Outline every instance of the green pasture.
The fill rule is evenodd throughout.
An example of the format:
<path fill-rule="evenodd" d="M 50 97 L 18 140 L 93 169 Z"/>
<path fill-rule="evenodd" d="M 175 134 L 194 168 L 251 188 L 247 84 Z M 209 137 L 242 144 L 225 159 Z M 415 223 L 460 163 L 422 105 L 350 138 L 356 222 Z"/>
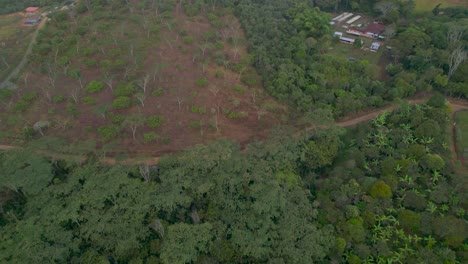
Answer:
<path fill-rule="evenodd" d="M 468 158 L 468 111 L 461 111 L 456 114 L 456 138 L 457 150 L 462 154 L 465 159 Z"/>
<path fill-rule="evenodd" d="M 460 6 L 465 5 L 463 6 L 468 6 L 468 2 L 465 0 L 414 0 L 415 4 L 415 12 L 419 13 L 424 12 L 428 12 L 432 11 L 434 7 L 435 7 L 440 3 L 442 8 L 443 7 L 456 6 Z"/>
<path fill-rule="evenodd" d="M 31 36 L 34 31 L 35 27 L 26 27 L 22 26 L 22 21 L 23 17 L 19 15 L 2 15 L 0 18 L 0 81 L 4 79 L 17 65 L 20 61 L 30 41 Z"/>

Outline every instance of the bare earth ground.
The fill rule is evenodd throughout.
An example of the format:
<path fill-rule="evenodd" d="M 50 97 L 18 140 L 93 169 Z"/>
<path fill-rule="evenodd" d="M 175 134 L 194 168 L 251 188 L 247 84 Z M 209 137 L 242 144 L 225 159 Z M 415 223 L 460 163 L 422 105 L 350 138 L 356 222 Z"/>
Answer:
<path fill-rule="evenodd" d="M 380 114 L 385 111 L 392 110 L 396 108 L 395 106 L 389 106 L 377 110 L 370 113 L 366 113 L 361 116 L 355 117 L 346 121 L 342 122 L 338 122 L 337 125 L 343 127 L 347 127 L 359 124 L 370 120 L 374 118 Z M 145 163 L 149 165 L 155 165 L 158 163 L 160 156 L 154 156 L 149 158 L 131 158 L 120 160 L 110 157 L 100 158 L 99 160 L 103 163 L 111 165 L 118 163 L 128 164 L 141 163 Z M 450 106 L 452 110 L 452 118 L 457 111 L 464 110 L 468 110 L 468 101 L 464 100 L 450 99 Z M 84 157 L 81 157 L 72 155 L 54 154 L 55 153 L 42 152 L 43 155 L 55 158 L 66 157 L 70 158 L 71 157 L 77 159 L 84 160 Z M 463 164 L 464 160 L 463 159 L 456 150 L 456 142 L 454 138 L 452 138 L 451 150 L 456 155 L 458 160 Z M 9 150 L 18 149 L 19 147 L 8 145 L 0 145 L 0 150 Z M 412 100 L 408 102 L 411 104 L 419 104 L 425 102 L 424 98 L 420 100 Z M 454 137 L 454 131 L 455 130 L 451 129 L 452 133 L 452 137 Z"/>
<path fill-rule="evenodd" d="M 126 116 L 139 113 L 143 116 L 159 115 L 163 117 L 164 123 L 160 128 L 154 129 L 142 126 L 137 129 L 136 140 L 132 139 L 130 128 L 123 129 L 117 140 L 109 143 L 115 145 L 108 153 L 123 153 L 155 155 L 178 151 L 197 144 L 204 144 L 220 138 L 231 138 L 243 144 L 254 139 L 262 139 L 271 128 L 282 123 L 287 109 L 264 92 L 260 82 L 250 87 L 241 82 L 239 73 L 215 63 L 215 53 L 221 53 L 229 59 L 229 63 L 237 63 L 244 57 L 248 56 L 245 46 L 246 41 L 238 21 L 232 16 L 224 18 L 232 24 L 227 35 L 238 35 L 242 42 L 236 47 L 224 39 L 224 49 L 208 49 L 204 57 L 200 51 L 200 45 L 203 41 L 203 34 L 209 30 L 215 30 L 205 17 L 189 18 L 182 14 L 176 14 L 178 28 L 170 30 L 161 25 L 160 39 L 145 48 L 143 63 L 144 67 L 152 76 L 148 85 L 148 94 L 143 107 L 137 102 L 130 109 L 112 110 L 113 114 Z M 97 106 L 86 105 L 81 100 L 78 105 L 79 113 L 78 118 L 71 118 L 66 111 L 67 102 L 51 103 L 45 99 L 43 88 L 51 86 L 48 76 L 30 66 L 18 81 L 20 95 L 32 90 L 39 94 L 38 100 L 25 112 L 21 114 L 21 118 L 31 125 L 40 120 L 49 120 L 68 124 L 68 128 L 57 126 L 46 131 L 46 135 L 62 138 L 68 142 L 78 142 L 90 139 L 96 139 L 99 148 L 108 142 L 101 142 L 96 129 L 110 123 L 109 118 L 105 119 L 95 112 L 98 105 L 110 105 L 115 97 L 112 91 L 107 88 L 99 94 L 92 94 L 97 100 Z M 72 89 L 79 86 L 78 81 L 62 75 L 56 81 L 56 90 L 51 92 L 51 96 L 61 95 L 68 99 Z M 97 67 L 85 68 L 81 68 L 85 85 L 92 80 L 102 80 L 102 74 Z M 154 131 L 160 138 L 157 142 L 143 143 L 143 134 Z M 195 81 L 202 77 L 206 78 L 210 84 L 204 87 L 195 86 Z M 187 36 L 193 37 L 193 43 L 186 43 L 178 33 L 185 30 Z M 240 118 L 227 117 L 229 112 L 243 113 L 244 117 Z M 160 88 L 164 92 L 158 96 L 152 96 L 150 92 Z M 99 61 L 106 58 L 98 52 L 93 58 Z M 195 113 L 193 107 L 204 108 L 205 113 Z M 123 22 L 122 28 L 128 31 L 135 30 Z M 233 91 L 235 85 L 243 86 L 244 91 Z M 117 77 L 113 84 L 115 89 L 119 81 Z M 159 67 L 157 74 L 152 74 L 155 67 Z M 85 91 L 81 91 L 82 97 L 88 95 Z M 167 138 L 168 142 L 163 143 L 163 138 Z M 80 65 L 75 60 L 72 64 Z M 129 52 L 123 49 L 122 53 Z M 216 129 L 216 118 L 218 125 Z"/>

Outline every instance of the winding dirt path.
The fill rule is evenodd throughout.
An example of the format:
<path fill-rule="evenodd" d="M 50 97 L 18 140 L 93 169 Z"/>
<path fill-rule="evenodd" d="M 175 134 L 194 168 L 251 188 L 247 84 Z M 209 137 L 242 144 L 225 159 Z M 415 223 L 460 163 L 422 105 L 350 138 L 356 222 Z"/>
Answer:
<path fill-rule="evenodd" d="M 160 157 L 156 156 L 157 157 L 142 157 L 123 159 L 118 159 L 111 157 L 101 157 L 97 159 L 104 164 L 113 165 L 118 163 L 127 165 L 130 164 L 143 163 L 149 165 L 154 165 L 158 164 Z M 399 106 L 396 105 L 391 105 L 376 110 L 348 120 L 337 122 L 336 125 L 343 127 L 348 127 L 371 120 L 383 112 L 389 110 L 393 110 Z M 468 110 L 468 100 L 461 100 L 449 98 L 449 103 L 452 110 L 452 120 L 455 113 L 462 110 Z M 63 158 L 69 158 L 81 161 L 85 161 L 86 157 L 77 155 L 63 154 L 52 153 L 44 151 L 38 151 L 39 154 L 56 159 Z M 456 155 L 457 159 L 463 164 L 463 159 L 457 151 L 456 148 L 456 142 L 454 133 L 454 129 L 450 129 L 453 142 L 451 148 L 452 152 Z M 21 147 L 9 145 L 0 145 L 0 150 L 8 150 L 21 149 Z M 427 99 L 419 99 L 415 100 L 409 100 L 410 105 L 425 103 Z"/>
<path fill-rule="evenodd" d="M 5 88 L 12 78 L 16 77 L 20 71 L 25 65 L 27 61 L 28 57 L 31 52 L 34 45 L 39 32 L 43 27 L 48 19 L 43 17 L 42 21 L 39 24 L 36 29 L 36 30 L 33 35 L 30 43 L 22 59 L 15 69 L 8 75 L 4 81 L 0 83 L 0 89 L 1 89 Z"/>

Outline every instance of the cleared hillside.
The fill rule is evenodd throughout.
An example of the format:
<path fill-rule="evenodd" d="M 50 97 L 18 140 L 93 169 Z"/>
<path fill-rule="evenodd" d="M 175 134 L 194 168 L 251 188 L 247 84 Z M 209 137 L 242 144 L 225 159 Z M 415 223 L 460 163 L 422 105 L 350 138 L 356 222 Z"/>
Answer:
<path fill-rule="evenodd" d="M 3 141 L 24 140 L 33 137 L 50 136 L 64 139 L 68 142 L 86 142 L 91 145 L 104 146 L 114 152 L 126 151 L 153 154 L 173 151 L 222 137 L 231 138 L 243 142 L 263 137 L 272 126 L 280 124 L 285 118 L 285 108 L 264 94 L 261 81 L 251 64 L 251 59 L 246 50 L 246 41 L 239 23 L 231 13 L 219 8 L 208 10 L 194 10 L 169 4 L 149 3 L 128 5 L 116 3 L 103 6 L 95 5 L 79 5 L 73 10 L 55 12 L 40 35 L 31 55 L 31 63 L 17 82 L 18 91 L 2 97 L 2 131 Z"/>

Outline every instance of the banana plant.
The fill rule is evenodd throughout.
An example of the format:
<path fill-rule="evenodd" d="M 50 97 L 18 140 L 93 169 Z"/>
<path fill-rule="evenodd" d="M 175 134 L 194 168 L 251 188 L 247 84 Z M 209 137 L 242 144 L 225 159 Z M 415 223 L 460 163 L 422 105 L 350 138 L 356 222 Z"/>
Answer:
<path fill-rule="evenodd" d="M 411 129 L 411 124 L 409 123 L 404 123 L 399 126 L 404 130 L 408 132 L 409 132 L 413 131 Z"/>
<path fill-rule="evenodd" d="M 437 205 L 435 205 L 431 200 L 428 204 L 427 209 L 426 207 L 426 211 L 430 211 L 428 212 L 433 213 L 437 210 Z"/>
<path fill-rule="evenodd" d="M 449 207 L 448 204 L 442 204 L 440 208 L 441 214 L 440 212 L 441 216 L 445 215 L 443 214 L 449 211 Z"/>
<path fill-rule="evenodd" d="M 437 242 L 430 234 L 428 237 L 424 237 L 423 239 L 426 243 L 426 247 L 428 248 L 432 248 L 436 243 Z"/>
<path fill-rule="evenodd" d="M 433 185 L 437 185 L 438 182 L 442 176 L 440 172 L 437 170 L 433 170 L 432 172 L 432 176 L 431 180 Z"/>

